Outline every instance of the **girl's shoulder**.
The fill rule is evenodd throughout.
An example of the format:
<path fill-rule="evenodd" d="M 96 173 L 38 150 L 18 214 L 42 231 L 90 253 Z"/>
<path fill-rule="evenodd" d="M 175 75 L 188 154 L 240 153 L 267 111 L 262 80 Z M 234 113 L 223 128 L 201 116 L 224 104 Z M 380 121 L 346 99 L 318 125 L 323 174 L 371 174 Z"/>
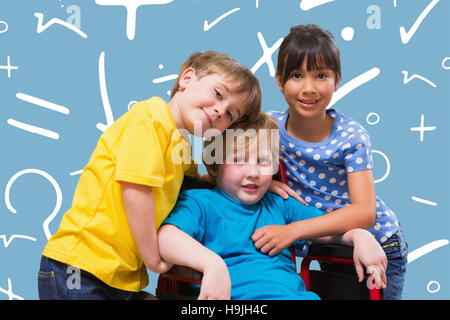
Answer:
<path fill-rule="evenodd" d="M 335 127 L 337 131 L 344 130 L 348 131 L 346 132 L 351 132 L 368 134 L 368 132 L 360 123 L 349 116 L 342 113 L 334 109 L 330 109 L 326 111 L 329 115 L 335 119 L 335 122 L 334 127 Z"/>

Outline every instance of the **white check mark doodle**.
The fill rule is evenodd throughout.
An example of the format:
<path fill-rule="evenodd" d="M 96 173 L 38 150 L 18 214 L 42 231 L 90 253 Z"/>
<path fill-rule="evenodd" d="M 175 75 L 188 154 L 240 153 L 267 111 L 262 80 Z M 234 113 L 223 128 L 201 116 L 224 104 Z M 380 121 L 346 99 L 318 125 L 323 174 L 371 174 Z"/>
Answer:
<path fill-rule="evenodd" d="M 424 10 L 419 16 L 409 31 L 407 32 L 403 26 L 400 27 L 400 34 L 402 43 L 404 44 L 408 43 L 419 27 L 422 22 L 428 14 L 433 8 L 440 0 L 433 0 Z"/>
<path fill-rule="evenodd" d="M 240 8 L 235 8 L 222 15 L 218 18 L 213 21 L 213 22 L 209 24 L 207 20 L 204 21 L 204 25 L 203 30 L 206 31 L 207 31 L 217 24 L 218 22 L 222 20 L 229 15 L 235 12 L 240 10 Z"/>

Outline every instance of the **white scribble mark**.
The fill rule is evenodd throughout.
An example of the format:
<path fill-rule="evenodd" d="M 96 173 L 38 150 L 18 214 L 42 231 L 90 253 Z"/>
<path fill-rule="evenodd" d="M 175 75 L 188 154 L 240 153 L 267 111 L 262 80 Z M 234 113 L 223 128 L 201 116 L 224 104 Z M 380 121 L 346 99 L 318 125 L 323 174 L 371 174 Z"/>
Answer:
<path fill-rule="evenodd" d="M 152 82 L 155 83 L 159 83 L 168 81 L 176 79 L 178 76 L 178 74 L 173 74 L 169 75 L 153 79 Z"/>
<path fill-rule="evenodd" d="M 283 38 L 278 39 L 274 45 L 271 47 L 269 49 L 260 31 L 257 34 L 261 46 L 263 50 L 263 54 L 262 56 L 251 69 L 251 72 L 254 73 L 265 63 L 268 65 L 270 75 L 272 78 L 275 74 L 275 70 L 274 65 L 272 59 L 272 54 L 278 49 L 281 44 L 283 40 Z"/>
<path fill-rule="evenodd" d="M 427 131 L 433 131 L 437 128 L 436 126 L 426 127 L 424 125 L 424 116 L 422 113 L 421 118 L 421 122 L 419 127 L 414 127 L 409 129 L 412 131 L 419 131 L 420 133 L 420 141 L 423 142 L 424 132 Z"/>
<path fill-rule="evenodd" d="M 353 39 L 354 35 L 354 29 L 350 27 L 346 27 L 342 29 L 341 33 L 341 37 L 345 40 L 347 41 L 351 41 Z"/>
<path fill-rule="evenodd" d="M 7 235 L 0 235 L 0 239 L 4 240 L 3 241 L 3 244 L 5 248 L 9 248 L 8 247 L 14 239 L 24 239 L 33 241 L 37 241 L 37 239 L 26 235 L 22 235 L 12 234 L 8 240 L 6 236 Z"/>
<path fill-rule="evenodd" d="M 111 106 L 109 101 L 107 89 L 106 85 L 105 66 L 105 53 L 101 52 L 99 59 L 99 80 L 100 90 L 102 101 L 107 123 L 106 125 L 102 123 L 97 123 L 96 127 L 103 132 L 114 122 L 114 118 L 112 112 Z"/>
<path fill-rule="evenodd" d="M 138 8 L 143 5 L 157 5 L 168 4 L 174 0 L 95 0 L 96 5 L 111 6 L 124 6 L 127 11 L 127 20 L 126 33 L 129 40 L 133 40 L 135 36 L 136 22 L 136 13 Z"/>
<path fill-rule="evenodd" d="M 3 33 L 7 32 L 8 30 L 8 25 L 6 21 L 1 21 L 0 19 L 0 25 L 3 25 L 4 27 L 1 31 L 0 29 L 0 34 Z"/>
<path fill-rule="evenodd" d="M 429 243 L 413 251 L 408 254 L 408 263 L 410 263 L 414 261 L 424 255 L 432 251 L 449 244 L 449 240 L 445 239 L 441 239 L 443 240 L 437 240 Z"/>
<path fill-rule="evenodd" d="M 53 131 L 52 131 L 35 126 L 31 125 L 12 119 L 7 119 L 7 123 L 12 126 L 29 132 L 35 134 L 41 135 L 52 139 L 57 140 L 59 139 L 59 134 Z"/>
<path fill-rule="evenodd" d="M 302 0 L 300 3 L 300 8 L 305 11 L 307 11 L 318 6 L 335 1 L 333 0 Z"/>
<path fill-rule="evenodd" d="M 0 66 L 0 70 L 7 70 L 8 76 L 8 78 L 11 78 L 11 70 L 16 70 L 20 68 L 16 66 L 11 66 L 10 61 L 10 56 L 7 56 L 7 65 L 5 66 Z"/>
<path fill-rule="evenodd" d="M 442 62 L 442 66 L 445 70 L 449 70 L 450 68 L 450 66 L 448 66 L 447 67 L 446 62 L 450 60 L 450 57 L 445 57 Z"/>
<path fill-rule="evenodd" d="M 432 206 L 437 206 L 437 203 L 427 200 L 413 196 L 412 195 L 411 199 L 417 202 Z"/>
<path fill-rule="evenodd" d="M 393 3 L 394 7 L 397 7 L 397 1 L 395 0 L 393 0 Z"/>
<path fill-rule="evenodd" d="M 440 291 L 440 283 L 438 281 L 432 280 L 433 281 L 429 281 L 429 283 L 427 285 L 427 291 L 432 294 Z M 431 285 L 434 285 L 432 284 L 436 285 L 436 288 L 435 289 L 431 289 Z"/>
<path fill-rule="evenodd" d="M 371 69 L 353 79 L 342 86 L 334 93 L 332 98 L 327 108 L 328 109 L 332 107 L 335 103 L 352 91 L 358 87 L 377 77 L 380 73 L 380 69 L 376 67 Z"/>
<path fill-rule="evenodd" d="M 10 278 L 8 278 L 8 289 L 6 290 L 0 287 L 0 291 L 9 297 L 9 300 L 17 299 L 18 300 L 24 300 L 24 298 L 13 293 L 12 288 L 12 283 Z"/>
<path fill-rule="evenodd" d="M 407 33 L 404 26 L 400 26 L 400 34 L 402 43 L 404 44 L 408 43 L 419 27 L 422 22 L 428 14 L 432 9 L 440 0 L 432 0 L 431 2 L 424 10 L 419 16 L 411 28 Z"/>
<path fill-rule="evenodd" d="M 18 92 L 16 95 L 17 98 L 23 101 L 39 106 L 55 111 L 61 113 L 66 114 L 66 115 L 70 113 L 70 110 L 64 106 L 59 105 L 30 95 L 24 93 Z"/>
<path fill-rule="evenodd" d="M 38 35 L 44 31 L 54 24 L 58 24 L 63 26 L 73 31 L 79 35 L 84 38 L 87 38 L 87 35 L 79 29 L 73 25 L 65 21 L 55 18 L 53 18 L 48 22 L 44 25 L 43 24 L 43 14 L 41 13 L 34 13 L 34 16 L 38 18 L 37 31 Z"/>
<path fill-rule="evenodd" d="M 44 220 L 43 224 L 43 230 L 48 240 L 52 236 L 49 229 L 49 225 L 56 216 L 60 209 L 62 204 L 62 192 L 59 185 L 55 179 L 50 175 L 46 172 L 38 169 L 25 169 L 14 174 L 8 182 L 6 186 L 5 193 L 5 203 L 9 211 L 16 215 L 17 212 L 10 202 L 10 190 L 15 181 L 21 176 L 27 174 L 31 173 L 41 175 L 51 183 L 55 190 L 56 194 L 56 203 L 54 208 L 50 215 Z"/>
<path fill-rule="evenodd" d="M 259 6 L 259 0 L 256 0 L 256 8 L 260 7 Z"/>
<path fill-rule="evenodd" d="M 81 170 L 75 171 L 70 173 L 70 176 L 81 175 L 81 174 L 83 170 L 82 168 Z"/>
<path fill-rule="evenodd" d="M 368 114 L 366 118 L 366 122 L 370 125 L 374 125 L 379 123 L 380 119 L 380 116 L 376 113 L 372 112 Z M 369 120 L 370 117 L 373 117 L 371 116 L 375 117 L 375 120 L 373 121 Z"/>
<path fill-rule="evenodd" d="M 431 86 L 434 87 L 436 87 L 436 84 L 435 84 L 428 79 L 424 77 L 417 74 L 413 74 L 412 76 L 408 78 L 408 72 L 406 71 L 400 71 L 404 74 L 404 78 L 403 83 L 406 84 L 410 82 L 411 81 L 416 78 L 426 82 L 427 83 Z"/>
<path fill-rule="evenodd" d="M 240 8 L 237 8 L 233 9 L 220 16 L 220 17 L 216 19 L 211 23 L 209 24 L 207 20 L 204 21 L 203 31 L 207 31 L 217 24 L 218 22 L 222 20 L 229 15 L 235 12 L 240 10 Z"/>
<path fill-rule="evenodd" d="M 375 180 L 374 183 L 378 183 L 383 181 L 389 176 L 390 172 L 390 162 L 387 156 L 382 152 L 378 150 L 372 150 L 372 153 L 377 154 L 379 154 L 385 159 L 387 167 L 385 174 L 380 178 Z"/>

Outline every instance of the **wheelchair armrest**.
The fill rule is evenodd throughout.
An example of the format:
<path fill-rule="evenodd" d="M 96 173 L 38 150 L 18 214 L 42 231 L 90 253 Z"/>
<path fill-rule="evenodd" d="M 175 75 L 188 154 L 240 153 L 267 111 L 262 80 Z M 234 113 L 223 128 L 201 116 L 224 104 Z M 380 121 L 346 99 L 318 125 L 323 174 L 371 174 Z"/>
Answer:
<path fill-rule="evenodd" d="M 333 244 L 310 244 L 308 250 L 308 255 L 313 256 L 322 256 L 338 258 L 347 259 L 353 259 L 353 247 L 349 246 Z"/>
<path fill-rule="evenodd" d="M 188 267 L 176 265 L 174 265 L 169 271 L 160 275 L 160 276 L 176 280 L 185 281 L 183 282 L 199 283 L 200 285 L 203 275 L 202 273 L 198 271 Z"/>

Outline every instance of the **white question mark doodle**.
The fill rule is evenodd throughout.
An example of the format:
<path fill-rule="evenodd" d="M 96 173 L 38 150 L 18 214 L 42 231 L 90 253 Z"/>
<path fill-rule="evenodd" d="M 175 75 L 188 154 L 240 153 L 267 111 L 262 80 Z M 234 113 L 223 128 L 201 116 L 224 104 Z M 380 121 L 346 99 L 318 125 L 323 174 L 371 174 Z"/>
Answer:
<path fill-rule="evenodd" d="M 45 178 L 51 183 L 55 190 L 57 198 L 56 200 L 56 204 L 51 214 L 44 220 L 43 225 L 43 229 L 48 241 L 51 237 L 51 234 L 49 230 L 49 225 L 55 217 L 59 211 L 61 207 L 62 201 L 62 193 L 58 183 L 53 177 L 46 172 L 38 169 L 25 169 L 14 174 L 8 182 L 5 191 L 5 202 L 7 207 L 12 213 L 16 214 L 17 212 L 12 206 L 10 202 L 9 197 L 10 190 L 15 181 L 21 176 L 27 174 L 32 173 L 41 175 Z"/>
<path fill-rule="evenodd" d="M 374 183 L 378 183 L 384 181 L 388 176 L 390 172 L 390 162 L 388 158 L 383 152 L 376 150 L 372 150 L 372 153 L 377 153 L 379 154 L 385 159 L 387 167 L 386 171 L 383 177 L 375 180 Z"/>
<path fill-rule="evenodd" d="M 442 67 L 447 70 L 449 70 L 450 68 L 450 66 L 448 66 L 447 67 L 446 62 L 450 60 L 450 57 L 445 57 L 442 62 Z"/>

